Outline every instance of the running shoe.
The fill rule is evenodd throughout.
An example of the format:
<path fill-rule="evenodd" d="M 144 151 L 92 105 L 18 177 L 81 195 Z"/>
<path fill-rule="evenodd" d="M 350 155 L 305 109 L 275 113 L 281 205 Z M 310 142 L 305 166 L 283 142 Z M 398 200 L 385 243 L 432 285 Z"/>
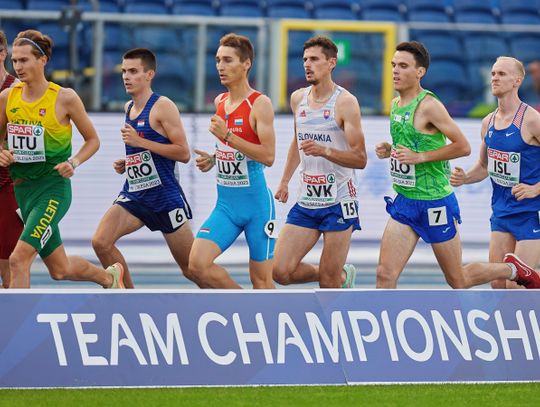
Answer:
<path fill-rule="evenodd" d="M 343 283 L 341 288 L 354 288 L 355 286 L 356 273 L 356 269 L 354 265 L 350 264 L 346 264 L 343 266 L 343 270 L 345 273 L 346 277 L 344 283 Z"/>
<path fill-rule="evenodd" d="M 123 267 L 121 263 L 117 262 L 107 268 L 106 271 L 111 274 L 113 278 L 113 282 L 110 288 L 115 289 L 125 289 L 125 287 L 123 281 L 124 271 Z"/>
<path fill-rule="evenodd" d="M 504 263 L 509 263 L 514 264 L 517 270 L 517 274 L 514 280 L 517 284 L 522 285 L 528 289 L 540 289 L 540 275 L 532 268 L 526 264 L 513 253 L 507 253 L 503 258 Z"/>

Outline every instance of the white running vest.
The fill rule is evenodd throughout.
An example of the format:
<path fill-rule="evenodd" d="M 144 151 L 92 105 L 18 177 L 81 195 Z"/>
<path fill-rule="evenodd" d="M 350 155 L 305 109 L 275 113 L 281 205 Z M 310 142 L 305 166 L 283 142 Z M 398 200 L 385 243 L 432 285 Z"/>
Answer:
<path fill-rule="evenodd" d="M 341 166 L 321 157 L 307 156 L 299 149 L 300 163 L 299 167 L 300 187 L 297 201 L 300 206 L 307 208 L 322 208 L 332 206 L 347 201 L 356 200 L 356 182 L 354 169 Z M 302 99 L 296 111 L 296 133 L 298 148 L 304 140 L 312 140 L 323 146 L 345 151 L 351 149 L 345 138 L 344 132 L 338 125 L 335 119 L 335 105 L 338 97 L 344 89 L 336 84 L 336 89 L 325 105 L 315 111 L 308 106 L 308 96 L 312 87 L 306 88 Z"/>

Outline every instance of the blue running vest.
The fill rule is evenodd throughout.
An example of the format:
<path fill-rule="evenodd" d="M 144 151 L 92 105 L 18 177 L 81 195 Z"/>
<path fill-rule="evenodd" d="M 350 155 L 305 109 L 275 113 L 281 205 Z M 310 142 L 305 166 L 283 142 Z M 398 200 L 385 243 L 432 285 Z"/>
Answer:
<path fill-rule="evenodd" d="M 126 145 L 126 172 L 127 178 L 121 194 L 134 201 L 139 201 L 152 208 L 157 212 L 168 211 L 183 206 L 189 213 L 189 207 L 185 199 L 183 192 L 175 175 L 175 169 L 176 161 L 164 157 L 141 148 Z M 170 140 L 156 132 L 150 125 L 149 118 L 152 107 L 159 98 L 159 94 L 153 93 L 147 102 L 143 110 L 138 117 L 132 120 L 130 118 L 130 112 L 133 106 L 133 101 L 129 104 L 124 121 L 131 125 L 137 132 L 140 137 L 162 144 L 171 144 Z"/>
<path fill-rule="evenodd" d="M 485 136 L 484 140 L 487 147 L 488 171 L 493 188 L 492 201 L 492 210 L 496 216 L 506 216 L 523 212 L 534 212 L 540 210 L 540 195 L 534 198 L 517 201 L 511 193 L 512 187 L 520 183 L 532 185 L 540 182 L 540 147 L 525 143 L 521 134 L 521 128 L 525 112 L 528 106 L 522 102 L 519 107 L 511 124 L 506 129 L 496 129 L 495 120 L 496 110 L 491 116 L 488 126 L 488 132 Z"/>

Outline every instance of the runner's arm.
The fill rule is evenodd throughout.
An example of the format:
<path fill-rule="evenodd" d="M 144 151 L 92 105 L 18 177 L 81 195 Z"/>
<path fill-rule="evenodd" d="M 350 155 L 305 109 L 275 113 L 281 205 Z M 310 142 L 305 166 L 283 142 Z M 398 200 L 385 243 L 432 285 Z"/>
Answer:
<path fill-rule="evenodd" d="M 419 153 L 414 152 L 407 148 L 399 145 L 396 151 L 398 160 L 403 163 L 408 164 L 417 164 L 427 162 L 448 160 L 469 155 L 471 151 L 469 143 L 442 103 L 431 96 L 427 96 L 421 103 L 420 106 L 423 110 L 422 114 L 429 118 L 430 123 L 447 137 L 452 142 L 438 149 Z"/>
<path fill-rule="evenodd" d="M 351 149 L 347 151 L 339 150 L 328 147 L 324 149 L 323 157 L 337 164 L 345 167 L 363 169 L 367 163 L 367 156 L 365 146 L 365 140 L 363 131 L 361 125 L 361 113 L 359 104 L 357 98 L 348 92 L 339 96 L 336 105 L 336 118 L 338 123 L 343 122 L 343 128 L 346 139 Z"/>
<path fill-rule="evenodd" d="M 275 159 L 275 133 L 273 124 L 274 118 L 273 108 L 270 100 L 267 96 L 263 95 L 255 100 L 251 113 L 255 118 L 255 130 L 261 144 L 255 144 L 245 140 L 226 129 L 225 122 L 219 116 L 215 115 L 212 117 L 211 132 L 221 140 L 228 143 L 228 145 L 241 152 L 253 160 L 257 161 L 267 166 L 272 166 Z"/>

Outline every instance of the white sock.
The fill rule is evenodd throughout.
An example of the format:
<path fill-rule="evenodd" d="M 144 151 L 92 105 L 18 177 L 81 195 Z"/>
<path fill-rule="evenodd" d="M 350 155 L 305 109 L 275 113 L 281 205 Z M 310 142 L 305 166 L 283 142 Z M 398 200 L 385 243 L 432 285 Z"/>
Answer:
<path fill-rule="evenodd" d="M 511 277 L 508 279 L 513 280 L 517 277 L 517 270 L 516 266 L 512 263 L 505 263 L 510 267 L 511 271 Z"/>

